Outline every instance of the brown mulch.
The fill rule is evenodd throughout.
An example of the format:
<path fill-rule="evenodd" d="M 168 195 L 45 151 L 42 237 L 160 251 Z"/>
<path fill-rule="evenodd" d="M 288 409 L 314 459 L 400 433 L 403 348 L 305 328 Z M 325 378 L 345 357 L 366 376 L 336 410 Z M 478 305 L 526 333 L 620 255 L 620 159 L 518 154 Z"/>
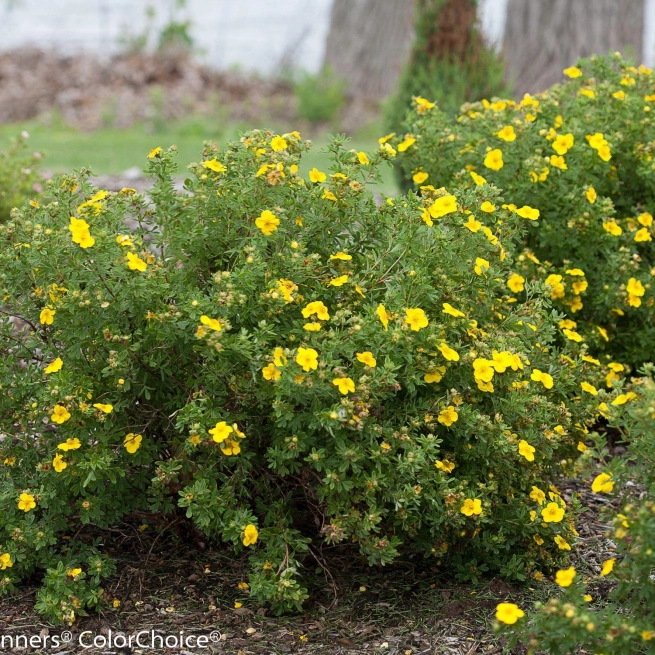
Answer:
<path fill-rule="evenodd" d="M 145 53 L 125 54 L 102 60 L 88 54 L 75 56 L 31 48 L 25 48 L 0 53 L 0 123 L 21 121 L 44 116 L 60 117 L 68 125 L 85 130 L 93 130 L 102 127 L 126 127 L 146 122 L 181 119 L 193 114 L 213 116 L 218 120 L 242 121 L 252 123 L 263 120 L 287 122 L 295 116 L 295 98 L 290 85 L 280 80 L 268 80 L 227 72 L 220 72 L 201 66 L 185 53 L 173 50 L 155 54 Z"/>
<path fill-rule="evenodd" d="M 497 578 L 474 584 L 460 584 L 419 558 L 405 560 L 385 569 L 371 569 L 349 547 L 328 549 L 321 554 L 322 568 L 307 567 L 312 593 L 302 612 L 276 617 L 237 586 L 247 579 L 247 563 L 223 550 L 208 548 L 203 543 L 192 545 L 153 522 L 145 531 L 138 530 L 138 523 L 126 523 L 113 530 L 101 532 L 105 549 L 117 562 L 117 573 L 104 587 L 107 601 L 120 600 L 119 608 L 108 607 L 95 615 L 81 617 L 71 629 L 73 643 L 56 650 L 33 650 L 28 652 L 105 654 L 162 653 L 169 655 L 188 655 L 192 653 L 234 653 L 240 655 L 290 653 L 328 655 L 350 654 L 419 655 L 489 655 L 526 652 L 521 646 L 510 652 L 503 638 L 495 636 L 491 627 L 496 603 L 510 599 L 526 608 L 557 593 L 554 585 L 529 583 L 517 588 Z M 616 511 L 616 502 L 589 491 L 589 482 L 567 481 L 559 486 L 567 501 L 577 492 L 587 509 L 576 523 L 581 538 L 571 560 L 583 577 L 596 577 L 602 561 L 613 555 L 614 544 L 607 535 L 606 510 Z M 159 635 L 206 635 L 213 640 L 207 648 L 122 649 L 114 647 L 83 648 L 75 642 L 83 631 L 107 636 L 109 630 L 131 636 L 142 630 L 153 630 Z M 50 625 L 32 610 L 39 584 L 36 579 L 33 586 L 26 585 L 13 597 L 0 600 L 0 635 L 61 635 L 63 628 Z M 596 601 L 602 601 L 610 590 L 610 584 L 599 580 L 589 589 Z"/>

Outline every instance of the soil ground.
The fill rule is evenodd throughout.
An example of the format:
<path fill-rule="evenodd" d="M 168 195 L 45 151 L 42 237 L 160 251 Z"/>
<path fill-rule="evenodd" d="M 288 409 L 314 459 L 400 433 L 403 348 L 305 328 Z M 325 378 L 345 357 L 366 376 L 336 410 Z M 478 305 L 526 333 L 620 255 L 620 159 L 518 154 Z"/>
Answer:
<path fill-rule="evenodd" d="M 512 586 L 499 579 L 485 579 L 476 584 L 457 583 L 453 578 L 421 559 L 401 561 L 385 569 L 370 569 L 350 547 L 324 549 L 316 554 L 321 564 L 310 577 L 312 594 L 302 613 L 276 617 L 259 605 L 237 583 L 247 581 L 247 564 L 218 547 L 201 549 L 183 542 L 174 532 L 155 525 L 140 531 L 138 523 L 126 523 L 102 534 L 107 552 L 117 560 L 117 573 L 104 588 L 108 599 L 121 601 L 117 609 L 111 603 L 97 614 L 81 617 L 70 630 L 74 641 L 57 649 L 7 650 L 3 652 L 109 655 L 145 654 L 188 655 L 195 653 L 219 653 L 243 655 L 290 653 L 323 655 L 356 654 L 413 655 L 490 655 L 527 652 L 522 645 L 510 650 L 504 637 L 493 634 L 493 614 L 497 603 L 508 599 L 529 610 L 535 600 L 544 600 L 556 593 L 556 587 L 548 582 Z M 576 491 L 588 509 L 577 521 L 580 540 L 571 562 L 583 576 L 596 576 L 602 561 L 612 556 L 613 544 L 607 539 L 603 508 L 611 502 L 587 491 L 589 486 L 570 481 L 560 486 L 566 500 Z M 127 635 L 153 630 L 159 635 L 204 635 L 217 640 L 204 648 L 173 647 L 164 649 L 103 647 L 84 648 L 77 642 L 82 631 L 107 636 L 109 630 Z M 32 610 L 39 581 L 32 586 L 23 586 L 17 595 L 0 600 L 0 635 L 60 635 L 64 628 L 51 626 Z M 610 588 L 605 582 L 589 589 L 596 602 L 602 602 Z"/>

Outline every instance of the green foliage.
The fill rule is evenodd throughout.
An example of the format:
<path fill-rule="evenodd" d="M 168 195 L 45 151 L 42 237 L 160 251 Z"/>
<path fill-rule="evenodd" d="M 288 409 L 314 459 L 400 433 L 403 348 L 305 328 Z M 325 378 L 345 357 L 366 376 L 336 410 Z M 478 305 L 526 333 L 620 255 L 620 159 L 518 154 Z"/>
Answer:
<path fill-rule="evenodd" d="M 616 459 L 611 463 L 612 473 L 618 484 L 617 490 L 623 497 L 621 511 L 613 518 L 613 532 L 609 534 L 616 545 L 616 552 L 611 560 L 605 562 L 599 574 L 613 584 L 608 603 L 584 596 L 589 584 L 599 580 L 583 579 L 578 572 L 573 583 L 564 589 L 560 597 L 551 599 L 547 604 L 538 603 L 535 612 L 519 623 L 513 637 L 529 644 L 533 648 L 555 654 L 574 653 L 583 648 L 588 652 L 621 655 L 628 653 L 655 653 L 655 439 L 655 384 L 652 377 L 654 370 L 650 365 L 646 370 L 647 377 L 636 380 L 634 388 L 639 396 L 638 402 L 611 408 L 610 425 L 622 431 L 630 442 L 629 456 L 622 460 Z"/>
<path fill-rule="evenodd" d="M 578 445 L 607 393 L 579 395 L 580 381 L 596 382 L 596 367 L 584 359 L 585 345 L 557 340 L 558 319 L 541 284 L 527 285 L 523 302 L 515 302 L 505 289 L 514 243 L 521 240 L 525 221 L 506 209 L 487 215 L 479 209 L 483 201 L 503 203 L 491 186 L 413 193 L 377 204 L 365 186 L 392 155 L 388 146 L 367 154 L 344 148 L 342 136 L 331 143 L 331 176 L 312 169 L 309 182 L 297 173 L 308 144 L 295 132 L 280 136 L 257 130 L 221 151 L 207 143 L 201 164 L 192 164 L 183 194 L 174 190 L 176 149 L 152 149 L 147 170 L 155 182 L 148 200 L 128 188 L 116 193 L 93 189 L 85 169 L 51 183 L 52 202 L 17 209 L 0 231 L 0 292 L 4 307 L 0 324 L 0 553 L 4 591 L 38 571 L 47 571 L 38 607 L 50 617 L 71 621 L 79 610 L 97 605 L 102 596 L 88 547 L 64 537 L 90 526 L 101 530 L 143 513 L 167 514 L 249 556 L 251 594 L 280 612 L 299 607 L 306 596 L 302 575 L 311 542 L 354 543 L 373 566 L 414 553 L 433 559 L 461 579 L 476 579 L 489 570 L 519 581 L 556 567 L 575 538 L 573 523 L 577 501 L 566 504 L 550 481 L 574 468 Z M 474 233 L 462 223 L 476 217 L 485 228 Z M 85 577 L 67 574 L 80 567 Z"/>
<path fill-rule="evenodd" d="M 459 5 L 458 11 L 453 11 L 450 0 L 421 0 L 417 2 L 415 25 L 416 34 L 409 60 L 402 74 L 397 90 L 389 101 L 385 113 L 389 132 L 401 132 L 414 97 L 424 97 L 435 102 L 442 111 L 449 115 L 456 115 L 462 104 L 508 92 L 504 79 L 504 67 L 495 52 L 485 44 L 476 26 L 475 1 L 467 0 Z M 402 187 L 411 188 L 411 178 L 401 167 L 396 172 Z M 439 37 L 442 30 L 449 36 L 445 39 Z M 459 21 L 454 25 L 446 24 L 448 20 Z"/>
<path fill-rule="evenodd" d="M 40 190 L 42 181 L 39 171 L 39 167 L 41 155 L 37 153 L 28 154 L 27 141 L 28 137 L 27 133 L 22 133 L 12 140 L 7 150 L 0 153 L 0 223 L 6 221 L 9 217 L 11 209 L 20 205 L 27 199 L 37 197 Z"/>
<path fill-rule="evenodd" d="M 530 228 L 525 243 L 528 250 L 515 264 L 514 272 L 527 279 L 549 279 L 556 308 L 565 311 L 594 350 L 635 366 L 649 360 L 655 350 L 655 299 L 652 292 L 655 269 L 654 229 L 652 215 L 655 208 L 655 166 L 653 159 L 655 128 L 651 110 L 655 109 L 655 86 L 650 69 L 632 67 L 617 55 L 581 60 L 578 68 L 568 69 L 574 78 L 533 98 L 527 95 L 520 103 L 498 100 L 466 105 L 456 120 L 435 108 L 417 105 L 406 126 L 417 140 L 399 159 L 407 173 L 436 186 L 457 184 L 474 185 L 475 173 L 502 190 L 515 208 L 527 204 L 541 211 L 541 219 Z"/>
<path fill-rule="evenodd" d="M 345 82 L 337 78 L 333 70 L 329 67 L 324 67 L 319 74 L 301 73 L 299 77 L 294 83 L 294 90 L 297 100 L 297 110 L 299 118 L 315 123 L 332 122 L 336 120 L 345 101 Z"/>

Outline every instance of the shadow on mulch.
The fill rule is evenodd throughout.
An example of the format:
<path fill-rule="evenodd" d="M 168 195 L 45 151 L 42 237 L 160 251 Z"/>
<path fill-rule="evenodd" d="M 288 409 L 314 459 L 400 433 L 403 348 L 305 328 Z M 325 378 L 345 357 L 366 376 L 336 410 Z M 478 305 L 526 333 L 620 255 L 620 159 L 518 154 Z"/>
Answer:
<path fill-rule="evenodd" d="M 247 589 L 239 589 L 239 583 L 248 580 L 246 558 L 236 558 L 226 550 L 191 544 L 163 525 L 140 530 L 138 524 L 124 523 L 119 528 L 101 532 L 105 550 L 117 562 L 117 573 L 104 588 L 107 607 L 97 614 L 80 617 L 71 629 L 73 642 L 58 649 L 33 650 L 29 652 L 106 654 L 155 653 L 188 655 L 192 653 L 237 653 L 241 655 L 279 653 L 309 653 L 337 655 L 343 653 L 384 653 L 388 655 L 431 655 L 444 652 L 460 655 L 508 653 L 504 639 L 494 636 L 491 625 L 496 604 L 508 599 L 528 609 L 535 600 L 544 600 L 556 590 L 552 584 L 514 587 L 497 578 L 474 584 L 460 584 L 422 558 L 402 560 L 387 568 L 371 568 L 351 547 L 328 547 L 316 556 L 323 566 L 306 571 L 312 594 L 301 613 L 276 617 L 249 597 Z M 586 491 L 580 483 L 568 482 L 561 486 L 565 498 L 575 491 L 581 495 L 588 509 L 577 522 L 581 540 L 572 560 L 577 569 L 592 573 L 602 560 L 611 555 L 613 544 L 607 539 L 601 509 L 608 501 Z M 61 635 L 63 628 L 50 626 L 32 609 L 40 581 L 34 580 L 33 586 L 24 585 L 16 596 L 0 599 L 0 635 Z M 78 644 L 79 635 L 86 630 L 93 635 L 108 636 L 109 630 L 131 636 L 145 629 L 160 635 L 206 635 L 221 639 L 205 648 L 172 647 L 158 650 L 104 646 L 84 648 Z M 596 598 L 605 598 L 610 588 L 593 589 Z M 514 653 L 525 653 L 520 646 Z M 114 599 L 121 604 L 113 608 Z"/>

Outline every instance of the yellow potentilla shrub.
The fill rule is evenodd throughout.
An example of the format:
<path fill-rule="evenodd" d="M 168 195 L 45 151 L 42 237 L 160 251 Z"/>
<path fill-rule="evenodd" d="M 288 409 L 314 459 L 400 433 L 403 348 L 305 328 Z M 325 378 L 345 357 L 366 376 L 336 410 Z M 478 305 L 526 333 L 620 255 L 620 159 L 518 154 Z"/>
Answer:
<path fill-rule="evenodd" d="M 570 470 L 601 398 L 611 403 L 621 390 L 602 386 L 610 370 L 583 359 L 584 344 L 563 339 L 545 285 L 533 284 L 528 298 L 515 299 L 532 281 L 518 273 L 512 246 L 528 223 L 490 185 L 431 187 L 378 205 L 365 183 L 391 155 L 384 150 L 369 154 L 366 169 L 336 138 L 330 177 L 310 183 L 296 174 L 308 144 L 295 135 L 253 131 L 220 152 L 207 145 L 200 163 L 189 166 L 186 194 L 175 192 L 175 149 L 160 150 L 147 163 L 157 182 L 148 200 L 134 193 L 96 192 L 85 174 L 64 176 L 51 185 L 53 201 L 40 207 L 25 205 L 0 231 L 0 291 L 4 306 L 34 328 L 17 336 L 8 322 L 0 330 L 0 385 L 13 393 L 0 395 L 0 432 L 13 438 L 0 441 L 0 491 L 0 554 L 7 554 L 5 592 L 39 569 L 47 569 L 41 609 L 53 620 L 70 621 L 65 595 L 66 571 L 79 568 L 84 607 L 91 607 L 100 580 L 113 566 L 102 553 L 90 552 L 102 574 L 75 560 L 82 547 L 61 537 L 87 522 L 112 528 L 135 510 L 181 516 L 210 539 L 248 554 L 251 595 L 279 610 L 298 608 L 307 596 L 303 583 L 307 542 L 353 542 L 372 564 L 388 564 L 407 553 L 434 557 L 460 577 L 477 576 L 470 562 L 518 580 L 564 558 L 555 538 L 574 547 L 573 509 L 554 504 L 541 521 L 530 521 L 531 513 L 544 511 L 532 489 L 547 489 L 556 475 Z M 85 228 L 95 241 L 87 249 L 71 240 L 69 208 L 86 203 Z M 297 522 L 309 501 L 323 513 L 325 529 L 311 533 Z M 142 214 L 144 224 L 126 236 L 125 218 Z M 579 392 L 582 380 L 600 389 L 598 398 Z M 25 352 L 40 352 L 38 359 L 25 361 Z M 14 529 L 24 530 L 22 540 L 12 539 Z"/>
<path fill-rule="evenodd" d="M 577 320 L 588 348 L 637 367 L 655 353 L 655 228 L 651 217 L 655 208 L 655 116 L 655 75 L 647 69 L 634 71 L 618 54 L 605 57 L 593 57 L 565 70 L 564 82 L 520 103 L 494 100 L 464 105 L 457 119 L 434 108 L 422 113 L 412 106 L 406 128 L 418 137 L 413 149 L 398 154 L 397 163 L 406 171 L 422 170 L 434 185 L 461 185 L 501 189 L 509 208 L 528 221 L 522 245 L 542 264 L 538 265 L 524 257 L 512 272 L 531 282 L 544 283 L 549 275 L 564 275 L 565 269 L 578 268 L 585 272 L 584 284 L 565 283 L 552 297 L 555 307 Z M 643 296 L 632 294 L 625 288 L 632 277 L 644 286 Z"/>

